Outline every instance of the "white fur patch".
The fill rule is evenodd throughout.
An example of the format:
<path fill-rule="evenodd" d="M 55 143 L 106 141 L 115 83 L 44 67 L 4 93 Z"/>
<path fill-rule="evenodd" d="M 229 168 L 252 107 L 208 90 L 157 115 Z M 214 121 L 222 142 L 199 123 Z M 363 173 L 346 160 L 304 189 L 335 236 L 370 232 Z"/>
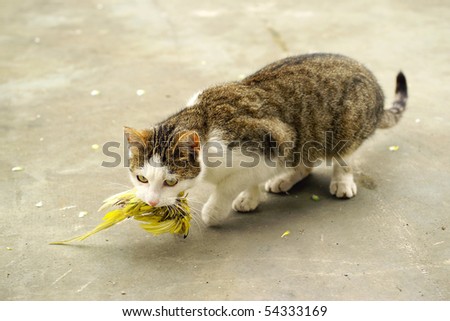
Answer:
<path fill-rule="evenodd" d="M 161 159 L 159 155 L 155 155 L 149 160 L 150 161 L 145 163 L 143 168 L 142 171 L 143 175 L 150 181 L 148 182 L 163 182 L 165 178 L 166 171 L 167 171 L 165 167 L 163 167 L 161 163 Z"/>
<path fill-rule="evenodd" d="M 240 212 L 248 212 L 252 211 L 257 208 L 261 200 L 261 192 L 258 185 L 249 188 L 239 194 L 237 198 L 233 201 L 232 206 L 233 210 Z"/>
<path fill-rule="evenodd" d="M 273 178 L 267 181 L 265 185 L 265 190 L 268 192 L 277 193 L 281 193 L 288 192 L 295 184 L 303 179 L 308 176 L 312 169 L 308 169 L 300 164 L 296 169 L 290 169 L 281 175 Z"/>
<path fill-rule="evenodd" d="M 187 101 L 186 106 L 187 107 L 191 107 L 195 105 L 198 101 L 198 99 L 199 95 L 203 92 L 201 91 L 199 91 L 196 93 Z"/>
<path fill-rule="evenodd" d="M 202 168 L 201 179 L 211 183 L 216 186 L 202 210 L 202 218 L 206 225 L 216 225 L 229 215 L 231 202 L 233 202 L 233 209 L 244 212 L 254 210 L 259 204 L 261 197 L 258 185 L 283 171 L 283 169 L 267 163 L 263 155 L 244 155 L 238 147 L 231 150 L 227 148 L 228 142 L 221 140 L 220 132 L 214 132 L 209 135 L 208 142 L 203 146 L 201 154 L 201 164 Z"/>
<path fill-rule="evenodd" d="M 330 193 L 335 196 L 339 198 L 351 198 L 357 195 L 357 187 L 355 183 L 353 178 L 353 174 L 351 168 L 347 168 L 339 166 L 338 164 L 333 164 L 333 174 L 332 179 L 330 185 Z"/>

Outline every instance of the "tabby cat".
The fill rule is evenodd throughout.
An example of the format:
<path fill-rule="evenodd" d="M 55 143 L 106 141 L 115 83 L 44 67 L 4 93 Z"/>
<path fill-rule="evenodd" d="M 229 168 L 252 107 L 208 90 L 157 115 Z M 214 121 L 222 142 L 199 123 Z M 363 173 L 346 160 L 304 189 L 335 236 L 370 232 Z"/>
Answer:
<path fill-rule="evenodd" d="M 397 77 L 396 98 L 391 108 L 385 110 L 383 92 L 372 73 L 357 61 L 340 55 L 330 54 L 307 54 L 288 58 L 272 63 L 242 80 L 211 87 L 197 94 L 190 100 L 185 108 L 149 129 L 139 130 L 126 127 L 124 131 L 129 143 L 130 175 L 140 199 L 154 206 L 162 206 L 175 203 L 178 193 L 194 187 L 202 180 L 213 185 L 208 199 L 201 210 L 202 219 L 208 225 L 217 225 L 230 214 L 230 206 L 236 211 L 245 212 L 255 210 L 262 198 L 261 184 L 265 183 L 265 190 L 274 193 L 285 193 L 323 161 L 333 166 L 330 193 L 339 198 L 350 198 L 356 195 L 357 189 L 347 158 L 378 128 L 387 128 L 396 125 L 405 109 L 407 98 L 406 77 L 400 72 Z"/>

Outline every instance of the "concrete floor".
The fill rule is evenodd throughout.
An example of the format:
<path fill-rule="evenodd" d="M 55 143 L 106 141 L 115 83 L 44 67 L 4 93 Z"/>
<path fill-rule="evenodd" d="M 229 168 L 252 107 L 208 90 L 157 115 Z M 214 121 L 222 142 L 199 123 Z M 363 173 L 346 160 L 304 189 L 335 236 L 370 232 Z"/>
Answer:
<path fill-rule="evenodd" d="M 93 1 L 0 1 L 0 118 L 1 156 L 0 299 L 7 300 L 419 300 L 450 300 L 450 174 L 449 170 L 450 80 L 450 6 L 447 1 L 298 1 L 164 1 L 135 0 Z M 115 168 L 101 167 L 102 162 L 112 159 L 90 145 L 113 141 L 122 142 L 122 125 L 146 127 L 180 109 L 191 94 L 204 87 L 221 82 L 238 79 L 272 61 L 289 55 L 309 52 L 337 52 L 356 58 L 371 68 L 385 89 L 388 103 L 392 101 L 395 75 L 401 68 L 407 76 L 410 92 L 409 108 L 398 127 L 379 132 L 361 148 L 355 158 L 359 194 L 354 200 L 340 201 L 328 195 L 329 169 L 322 167 L 287 195 L 273 195 L 253 214 L 235 214 L 220 228 L 208 228 L 195 222 L 186 240 L 169 235 L 153 237 L 131 222 L 117 226 L 72 246 L 49 246 L 49 242 L 74 236 L 95 227 L 103 215 L 95 212 L 104 198 L 130 186 L 123 163 Z M 395 153 L 387 150 L 392 144 L 401 147 Z M 310 200 L 312 193 L 320 196 L 320 202 Z M 79 218 L 79 211 L 87 211 L 89 215 Z M 23 171 L 11 171 L 16 166 L 23 166 Z M 146 90 L 144 95 L 136 95 L 138 89 Z M 286 237 L 280 237 L 287 230 L 292 232 Z"/>

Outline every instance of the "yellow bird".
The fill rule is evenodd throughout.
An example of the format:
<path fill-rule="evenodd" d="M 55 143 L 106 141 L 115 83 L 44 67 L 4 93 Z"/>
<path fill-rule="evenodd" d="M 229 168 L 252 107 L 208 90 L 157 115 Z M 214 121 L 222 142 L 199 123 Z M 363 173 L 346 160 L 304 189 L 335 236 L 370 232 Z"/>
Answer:
<path fill-rule="evenodd" d="M 103 218 L 103 222 L 99 224 L 96 228 L 85 234 L 67 240 L 49 243 L 53 245 L 59 245 L 74 241 L 81 241 L 94 234 L 110 227 L 126 219 L 132 218 L 141 222 L 140 226 L 148 232 L 157 235 L 165 233 L 181 234 L 186 238 L 189 232 L 191 216 L 185 193 L 181 192 L 178 196 L 176 203 L 170 206 L 152 207 L 135 196 L 135 189 L 116 194 L 103 201 L 104 204 L 100 207 L 99 211 L 113 207 L 117 207 L 106 214 Z"/>

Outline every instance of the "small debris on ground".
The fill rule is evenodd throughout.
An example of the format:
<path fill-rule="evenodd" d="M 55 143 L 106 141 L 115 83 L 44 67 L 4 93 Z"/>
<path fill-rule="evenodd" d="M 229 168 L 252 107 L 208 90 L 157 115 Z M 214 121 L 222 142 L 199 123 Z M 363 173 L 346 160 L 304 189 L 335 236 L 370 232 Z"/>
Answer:
<path fill-rule="evenodd" d="M 87 211 L 86 211 L 80 211 L 78 216 L 81 218 L 89 214 L 88 213 Z"/>
<path fill-rule="evenodd" d="M 97 144 L 92 144 L 91 147 L 93 150 L 98 150 L 100 146 Z"/>
<path fill-rule="evenodd" d="M 6 250 L 10 251 L 13 250 L 11 247 L 6 247 Z"/>
<path fill-rule="evenodd" d="M 445 225 L 444 227 L 443 225 L 441 228 L 442 231 L 445 231 L 446 229 Z"/>
<path fill-rule="evenodd" d="M 136 92 L 137 97 L 138 96 L 141 96 L 145 94 L 145 90 L 141 89 L 138 89 Z"/>
<path fill-rule="evenodd" d="M 13 172 L 22 171 L 24 170 L 24 168 L 20 166 L 15 166 L 17 167 L 14 167 L 11 169 Z"/>
<path fill-rule="evenodd" d="M 399 146 L 397 145 L 392 145 L 394 146 L 390 146 L 389 149 L 391 151 L 398 151 L 399 150 Z"/>
<path fill-rule="evenodd" d="M 317 195 L 313 194 L 311 197 L 312 200 L 315 201 L 319 201 L 320 199 L 321 198 Z"/>
<path fill-rule="evenodd" d="M 38 202 L 34 205 L 39 208 L 43 206 L 43 202 L 41 201 Z"/>
<path fill-rule="evenodd" d="M 90 96 L 97 96 L 101 93 L 100 92 L 99 90 L 92 90 L 90 94 L 92 95 Z"/>
<path fill-rule="evenodd" d="M 77 206 L 74 205 L 68 205 L 70 206 L 66 206 L 59 209 L 61 211 L 62 211 L 74 208 Z"/>
<path fill-rule="evenodd" d="M 290 234 L 290 231 L 288 230 L 284 232 L 281 237 L 283 238 Z"/>

